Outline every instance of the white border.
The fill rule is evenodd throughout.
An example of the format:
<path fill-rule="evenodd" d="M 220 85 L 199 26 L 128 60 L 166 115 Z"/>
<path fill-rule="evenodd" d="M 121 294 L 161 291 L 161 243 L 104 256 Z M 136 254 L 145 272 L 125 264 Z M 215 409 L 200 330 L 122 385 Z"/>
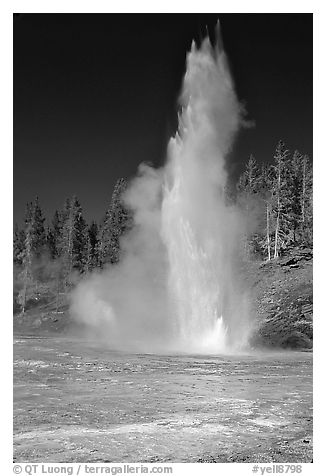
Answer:
<path fill-rule="evenodd" d="M 12 230 L 12 193 L 13 189 L 12 174 L 12 50 L 12 13 L 128 13 L 207 13 L 211 12 L 228 13 L 314 13 L 314 237 L 314 313 L 315 317 L 314 334 L 314 459 L 315 463 L 305 470 L 303 474 L 322 474 L 320 463 L 324 455 L 323 440 L 325 416 L 324 390 L 325 372 L 323 348 L 326 334 L 325 329 L 326 314 L 324 308 L 323 290 L 325 269 L 324 264 L 326 234 L 323 232 L 325 220 L 325 146 L 324 142 L 325 132 L 325 91 L 326 84 L 325 71 L 326 43 L 325 32 L 326 28 L 325 7 L 322 1 L 282 1 L 276 0 L 272 2 L 252 1 L 230 1 L 225 2 L 211 1 L 190 2 L 186 1 L 172 2 L 152 2 L 136 1 L 130 2 L 56 0 L 58 1 L 4 1 L 1 6 L 0 18 L 1 52 L 2 66 L 0 75 L 1 81 L 1 167 L 1 231 L 0 235 L 2 256 L 1 267 L 1 281 L 2 301 L 1 316 L 4 329 L 2 334 L 1 357 L 3 385 L 2 384 L 1 448 L 4 455 L 12 462 Z M 182 474 L 202 473 L 207 465 L 194 466 L 190 469 L 188 464 L 186 470 Z M 232 474 L 220 465 L 214 469 L 214 474 Z M 250 464 L 248 470 L 239 472 L 235 469 L 234 474 L 251 474 Z M 4 470 L 3 474 L 13 474 L 10 465 L 10 473 Z"/>

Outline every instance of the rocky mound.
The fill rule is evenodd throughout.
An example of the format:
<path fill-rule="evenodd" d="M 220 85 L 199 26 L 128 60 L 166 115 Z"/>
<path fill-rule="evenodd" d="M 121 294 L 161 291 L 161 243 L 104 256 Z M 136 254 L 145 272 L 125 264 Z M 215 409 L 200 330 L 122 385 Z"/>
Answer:
<path fill-rule="evenodd" d="M 289 256 L 263 263 L 258 263 L 250 270 L 253 293 L 254 310 L 256 315 L 256 330 L 252 339 L 253 345 L 288 348 L 312 349 L 313 339 L 313 272 L 312 250 L 306 249 L 294 249 Z"/>

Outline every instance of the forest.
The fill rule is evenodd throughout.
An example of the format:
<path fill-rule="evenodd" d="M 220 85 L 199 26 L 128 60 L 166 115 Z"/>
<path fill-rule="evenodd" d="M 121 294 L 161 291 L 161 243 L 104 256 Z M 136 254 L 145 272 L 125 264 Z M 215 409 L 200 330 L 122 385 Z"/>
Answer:
<path fill-rule="evenodd" d="M 21 228 L 16 224 L 13 231 L 14 295 L 14 312 L 22 314 L 40 300 L 55 303 L 56 313 L 67 298 L 70 290 L 87 273 L 108 266 L 114 266 L 121 258 L 120 237 L 132 227 L 133 221 L 132 212 L 124 206 L 122 198 L 128 182 L 121 177 L 115 185 L 110 203 L 100 223 L 86 223 L 81 205 L 76 195 L 65 200 L 62 210 L 55 210 L 51 223 L 47 225 L 38 196 L 31 202 L 27 203 L 24 224 Z M 241 250 L 244 260 L 274 260 L 291 252 L 294 247 L 312 248 L 313 236 L 313 185 L 312 164 L 310 158 L 296 150 L 292 154 L 286 147 L 283 141 L 278 141 L 271 163 L 258 164 L 253 155 L 250 156 L 236 184 L 230 184 L 224 189 L 225 200 L 231 206 L 235 205 L 240 209 L 246 225 L 241 242 Z"/>

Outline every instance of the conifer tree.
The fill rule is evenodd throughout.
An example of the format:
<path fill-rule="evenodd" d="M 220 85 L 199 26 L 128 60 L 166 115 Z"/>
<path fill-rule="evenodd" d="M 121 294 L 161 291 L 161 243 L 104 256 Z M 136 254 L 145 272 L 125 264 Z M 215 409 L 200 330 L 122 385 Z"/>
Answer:
<path fill-rule="evenodd" d="M 92 248 L 90 239 L 89 234 L 87 234 L 86 241 L 86 252 L 84 261 L 83 270 L 86 274 L 88 272 L 93 268 L 94 264 L 93 261 Z"/>
<path fill-rule="evenodd" d="M 313 229 L 313 178 L 312 167 L 309 161 L 309 157 L 305 155 L 302 161 L 302 182 L 301 205 L 301 218 L 302 238 L 304 243 L 310 246 L 312 245 Z"/>
<path fill-rule="evenodd" d="M 291 192 L 290 213 L 291 229 L 292 227 L 294 241 L 295 243 L 299 241 L 300 237 L 301 223 L 301 202 L 302 198 L 303 182 L 302 178 L 303 174 L 303 157 L 296 149 L 290 163 L 290 171 L 289 169 L 290 181 L 289 185 Z"/>
<path fill-rule="evenodd" d="M 264 202 L 265 206 L 266 217 L 265 236 L 265 240 L 262 241 L 264 247 L 267 251 L 267 256 L 268 262 L 271 258 L 271 205 L 270 196 L 271 198 L 270 189 L 270 178 L 269 169 L 264 163 L 262 169 L 260 185 L 260 193 Z"/>
<path fill-rule="evenodd" d="M 49 252 L 51 259 L 55 259 L 56 255 L 56 251 L 54 234 L 52 229 L 49 227 L 47 227 L 46 234 L 46 240 L 47 248 Z"/>
<path fill-rule="evenodd" d="M 45 249 L 46 237 L 45 229 L 44 224 L 45 220 L 40 206 L 38 197 L 36 197 L 34 202 L 31 208 L 31 214 L 30 218 L 32 225 L 31 233 L 32 247 L 32 253 L 35 258 L 40 258 Z"/>
<path fill-rule="evenodd" d="M 254 157 L 251 153 L 248 161 L 245 166 L 245 170 L 240 176 L 237 188 L 239 192 L 247 195 L 251 195 L 257 193 L 259 184 L 260 176 L 260 170 Z"/>
<path fill-rule="evenodd" d="M 77 197 L 73 197 L 72 202 L 72 207 L 74 219 L 73 242 L 72 258 L 73 260 L 72 264 L 73 268 L 81 272 L 83 270 L 84 270 L 87 259 L 88 239 L 88 229 L 87 224 L 84 218 L 82 213 L 82 209 Z"/>
<path fill-rule="evenodd" d="M 47 242 L 50 253 L 51 258 L 54 259 L 60 256 L 60 248 L 61 226 L 61 220 L 59 212 L 56 210 L 53 217 L 52 222 L 52 227 L 48 229 L 47 238 Z"/>
<path fill-rule="evenodd" d="M 289 230 L 289 221 L 290 223 L 288 206 L 291 200 L 290 193 L 288 175 L 289 166 L 288 159 L 289 152 L 285 147 L 283 141 L 279 141 L 274 155 L 275 163 L 272 167 L 274 174 L 272 188 L 272 205 L 275 216 L 274 252 L 273 255 L 274 259 L 279 257 L 280 249 L 285 246 L 288 240 L 287 234 Z"/>
<path fill-rule="evenodd" d="M 307 242 L 306 238 L 311 237 L 312 240 L 312 168 L 310 164 L 308 156 L 304 156 L 296 150 L 293 155 L 290 165 L 290 182 L 289 187 L 291 191 L 291 202 L 289 205 L 290 213 L 290 217 L 295 243 Z"/>
<path fill-rule="evenodd" d="M 274 230 L 274 222 L 272 212 L 272 190 L 271 167 L 266 164 L 262 164 L 259 183 L 258 190 L 259 196 L 262 201 L 263 205 L 263 210 L 261 215 L 261 219 L 259 228 L 260 232 L 259 240 L 259 244 L 264 253 L 266 252 L 268 261 L 271 260 L 272 238 L 272 234 Z"/>
<path fill-rule="evenodd" d="M 116 183 L 109 208 L 106 213 L 105 217 L 100 227 L 98 235 L 97 253 L 100 267 L 107 263 L 113 264 L 119 261 L 120 255 L 120 238 L 131 225 L 131 215 L 122 202 L 122 196 L 126 188 L 126 181 L 121 177 Z"/>
<path fill-rule="evenodd" d="M 82 214 L 82 209 L 77 197 L 73 196 L 72 199 L 67 199 L 65 202 L 64 208 L 61 215 L 60 235 L 58 241 L 58 251 L 62 264 L 63 272 L 65 279 L 65 288 L 68 284 L 72 270 L 83 271 L 87 257 L 87 225 Z"/>
<path fill-rule="evenodd" d="M 14 264 L 19 265 L 23 264 L 22 263 L 23 253 L 25 245 L 25 234 L 24 230 L 20 230 L 17 224 L 15 224 L 13 236 L 13 258 Z"/>
<path fill-rule="evenodd" d="M 27 203 L 25 218 L 25 238 L 21 255 L 22 271 L 19 276 L 22 283 L 22 287 L 18 295 L 18 301 L 21 306 L 21 312 L 24 314 L 28 300 L 37 292 L 37 282 L 38 276 L 34 265 L 36 261 L 40 259 L 45 248 L 46 238 L 44 224 L 45 219 L 43 216 L 38 197 L 36 197 L 33 204 L 32 202 Z"/>
<path fill-rule="evenodd" d="M 22 316 L 25 312 L 26 306 L 28 300 L 33 294 L 33 286 L 34 282 L 32 270 L 33 248 L 33 223 L 31 219 L 26 228 L 26 233 L 24 245 L 24 249 L 22 253 L 22 270 L 20 276 L 22 282 L 22 286 L 18 296 L 17 300 L 21 307 L 21 312 Z"/>
<path fill-rule="evenodd" d="M 65 201 L 63 209 L 61 215 L 61 229 L 60 234 L 57 245 L 58 253 L 61 259 L 62 269 L 63 274 L 65 282 L 65 288 L 68 283 L 68 277 L 71 272 L 72 268 L 72 256 L 73 244 L 74 222 L 73 211 L 71 205 L 71 201 L 68 197 Z"/>
<path fill-rule="evenodd" d="M 33 203 L 31 202 L 27 202 L 25 210 L 25 218 L 24 216 L 25 229 L 27 228 L 30 223 L 32 219 L 33 211 L 32 213 L 33 207 Z"/>
<path fill-rule="evenodd" d="M 89 246 L 88 253 L 90 254 L 90 258 L 91 268 L 97 266 L 98 262 L 97 252 L 98 238 L 97 240 L 98 234 L 98 226 L 97 224 L 94 220 L 89 227 L 88 232 L 89 243 L 88 248 Z"/>
<path fill-rule="evenodd" d="M 259 188 L 260 178 L 260 170 L 253 155 L 251 154 L 245 166 L 244 172 L 240 175 L 237 187 L 237 195 L 238 203 L 246 216 L 246 221 L 249 222 L 249 216 L 252 210 L 253 204 L 257 210 L 258 203 L 257 198 L 257 193 Z M 242 240 L 245 258 L 248 258 L 250 253 L 250 249 L 255 249 L 257 246 L 257 236 L 255 235 L 250 237 L 247 231 L 243 236 Z"/>

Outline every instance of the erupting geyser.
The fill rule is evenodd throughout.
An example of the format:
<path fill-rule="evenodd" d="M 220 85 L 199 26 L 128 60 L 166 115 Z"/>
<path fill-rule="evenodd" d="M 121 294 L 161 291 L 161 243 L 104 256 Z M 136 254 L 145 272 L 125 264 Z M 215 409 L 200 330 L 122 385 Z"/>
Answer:
<path fill-rule="evenodd" d="M 249 333 L 247 299 L 238 277 L 239 243 L 243 228 L 241 217 L 235 207 L 227 204 L 225 198 L 227 179 L 225 159 L 236 133 L 241 125 L 243 109 L 237 99 L 224 51 L 219 43 L 213 49 L 207 37 L 198 49 L 194 43 L 187 57 L 187 67 L 180 101 L 181 105 L 178 131 L 169 144 L 165 168 L 157 170 L 142 164 L 138 175 L 131 183 L 125 195 L 126 205 L 134 210 L 134 227 L 122 241 L 122 258 L 119 264 L 109 267 L 100 273 L 94 273 L 80 284 L 73 293 L 71 309 L 73 317 L 104 337 L 112 347 L 148 351 L 160 351 L 165 350 L 214 353 L 225 352 L 245 345 Z"/>

